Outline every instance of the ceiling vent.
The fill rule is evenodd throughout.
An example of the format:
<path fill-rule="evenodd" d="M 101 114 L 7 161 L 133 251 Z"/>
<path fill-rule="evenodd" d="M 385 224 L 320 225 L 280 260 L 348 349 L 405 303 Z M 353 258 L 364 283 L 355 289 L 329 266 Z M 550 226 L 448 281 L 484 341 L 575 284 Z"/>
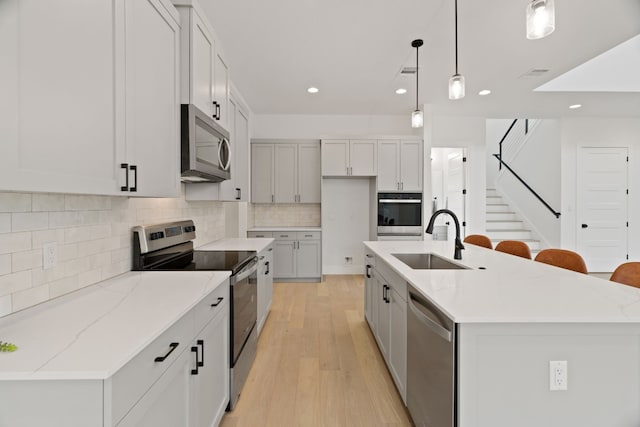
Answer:
<path fill-rule="evenodd" d="M 519 76 L 519 78 L 535 78 L 540 77 L 544 75 L 549 72 L 549 69 L 536 69 L 534 68 Z"/>
<path fill-rule="evenodd" d="M 401 74 L 416 74 L 417 68 L 414 66 L 410 67 L 405 67 L 401 69 Z"/>

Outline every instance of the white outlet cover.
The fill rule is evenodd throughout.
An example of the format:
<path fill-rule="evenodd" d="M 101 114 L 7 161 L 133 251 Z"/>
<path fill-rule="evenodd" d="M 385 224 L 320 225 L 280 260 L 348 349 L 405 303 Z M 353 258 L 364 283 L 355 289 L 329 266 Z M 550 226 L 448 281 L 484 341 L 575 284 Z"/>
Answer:
<path fill-rule="evenodd" d="M 43 269 L 49 269 L 55 267 L 57 264 L 57 242 L 47 242 L 43 244 Z"/>
<path fill-rule="evenodd" d="M 549 387 L 550 391 L 564 391 L 568 389 L 568 365 L 567 361 L 549 361 Z"/>

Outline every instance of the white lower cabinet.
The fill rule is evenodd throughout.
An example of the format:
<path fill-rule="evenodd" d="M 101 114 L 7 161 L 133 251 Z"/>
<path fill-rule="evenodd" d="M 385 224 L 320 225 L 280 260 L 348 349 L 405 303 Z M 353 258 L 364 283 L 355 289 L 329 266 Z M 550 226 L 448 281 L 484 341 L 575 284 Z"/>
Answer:
<path fill-rule="evenodd" d="M 321 234 L 319 231 L 303 232 L 284 232 L 274 232 L 274 278 L 279 279 L 320 279 L 322 274 L 321 269 Z"/>
<path fill-rule="evenodd" d="M 257 320 L 258 334 L 261 332 L 269 312 L 271 306 L 273 290 L 273 258 L 274 260 L 273 243 L 258 253 L 259 263 L 257 281 Z"/>
<path fill-rule="evenodd" d="M 406 345 L 407 334 L 406 315 L 407 311 L 406 292 L 406 282 L 381 260 L 370 257 L 365 253 L 365 305 L 365 315 L 398 390 L 406 405 Z"/>

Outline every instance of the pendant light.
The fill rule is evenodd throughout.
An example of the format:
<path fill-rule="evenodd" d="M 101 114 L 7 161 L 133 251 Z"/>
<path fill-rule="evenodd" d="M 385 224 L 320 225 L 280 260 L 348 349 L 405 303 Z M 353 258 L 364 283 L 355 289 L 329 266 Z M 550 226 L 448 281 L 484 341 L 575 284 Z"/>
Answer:
<path fill-rule="evenodd" d="M 412 41 L 411 45 L 416 49 L 416 108 L 412 115 L 412 128 L 422 128 L 424 124 L 423 112 L 419 108 L 418 99 L 418 95 L 419 83 L 418 85 L 419 71 L 418 50 L 423 44 L 423 39 L 417 39 Z"/>
<path fill-rule="evenodd" d="M 455 0 L 455 68 L 455 73 L 449 80 L 449 99 L 454 100 L 463 98 L 465 95 L 465 81 L 464 76 L 458 73 L 458 13 L 457 0 Z"/>
<path fill-rule="evenodd" d="M 555 11 L 554 0 L 531 0 L 526 10 L 526 32 L 527 39 L 538 39 L 546 37 L 554 31 L 555 27 Z"/>

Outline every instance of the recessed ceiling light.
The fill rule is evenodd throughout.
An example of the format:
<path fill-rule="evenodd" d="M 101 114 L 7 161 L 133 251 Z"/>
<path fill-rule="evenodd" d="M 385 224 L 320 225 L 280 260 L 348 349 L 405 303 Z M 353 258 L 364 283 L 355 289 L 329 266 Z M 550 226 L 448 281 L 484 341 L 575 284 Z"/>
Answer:
<path fill-rule="evenodd" d="M 485 90 L 481 90 L 478 94 L 481 96 L 489 95 L 491 92 L 490 90 L 486 89 Z"/>
<path fill-rule="evenodd" d="M 574 105 L 570 105 L 569 108 L 572 109 L 577 109 L 582 107 L 582 105 L 580 104 L 572 104 Z"/>
<path fill-rule="evenodd" d="M 315 87 L 309 87 L 307 90 L 307 92 L 314 94 L 319 92 L 319 89 Z"/>
<path fill-rule="evenodd" d="M 403 94 L 407 93 L 407 90 L 403 88 L 400 88 L 395 91 L 396 94 Z"/>

